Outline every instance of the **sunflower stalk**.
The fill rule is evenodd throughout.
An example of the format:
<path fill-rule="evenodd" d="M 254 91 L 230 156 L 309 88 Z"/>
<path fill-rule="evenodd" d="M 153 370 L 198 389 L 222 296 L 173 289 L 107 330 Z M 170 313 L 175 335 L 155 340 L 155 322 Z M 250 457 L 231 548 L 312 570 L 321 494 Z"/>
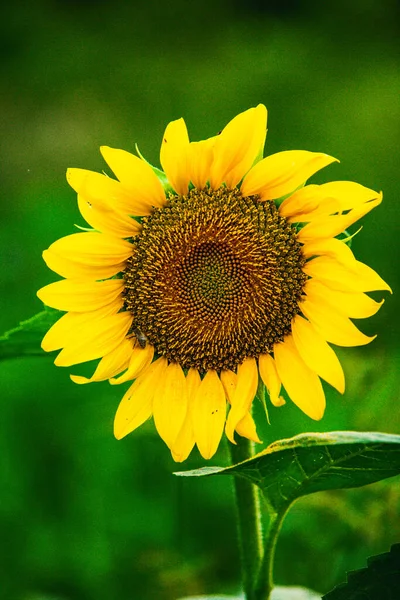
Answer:
<path fill-rule="evenodd" d="M 263 554 L 263 535 L 259 489 L 249 481 L 239 477 L 234 477 L 234 484 L 237 508 L 238 528 L 238 533 L 241 559 L 243 584 L 246 600 L 259 600 L 255 595 L 255 587 Z M 254 442 L 244 438 L 240 438 L 237 445 L 230 445 L 232 463 L 236 464 L 250 458 L 255 454 L 254 449 Z"/>
<path fill-rule="evenodd" d="M 264 546 L 262 559 L 260 563 L 258 574 L 254 589 L 253 596 L 254 600 L 269 600 L 274 586 L 273 581 L 273 571 L 275 552 L 277 542 L 281 527 L 287 511 L 277 512 L 273 511 L 269 506 L 267 501 L 269 509 L 269 520 L 264 540 Z"/>
<path fill-rule="evenodd" d="M 238 529 L 242 569 L 243 587 L 245 594 L 246 600 L 269 600 L 274 586 L 273 581 L 273 569 L 276 545 L 283 521 L 285 517 L 287 509 L 276 512 L 265 497 L 265 507 L 268 513 L 268 523 L 263 525 L 259 488 L 248 480 L 235 476 L 234 481 L 238 518 Z M 241 438 L 237 445 L 230 446 L 232 463 L 236 464 L 252 457 L 255 453 L 254 442 Z"/>

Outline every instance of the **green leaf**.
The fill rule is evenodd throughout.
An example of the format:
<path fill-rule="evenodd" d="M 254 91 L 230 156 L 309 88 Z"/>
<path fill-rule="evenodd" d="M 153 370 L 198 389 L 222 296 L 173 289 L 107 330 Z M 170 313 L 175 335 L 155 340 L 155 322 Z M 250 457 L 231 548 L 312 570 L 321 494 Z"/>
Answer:
<path fill-rule="evenodd" d="M 302 587 L 286 586 L 276 586 L 272 591 L 271 600 L 321 600 L 321 595 L 311 590 Z"/>
<path fill-rule="evenodd" d="M 195 596 L 187 597 L 179 599 L 180 600 L 245 600 L 243 596 L 237 596 L 219 595 L 215 595 L 211 596 L 207 595 L 202 595 L 198 596 Z"/>
<path fill-rule="evenodd" d="M 389 552 L 369 558 L 367 562 L 367 568 L 361 569 L 347 573 L 347 582 L 340 585 L 330 592 L 323 596 L 323 600 L 394 600 L 400 598 L 400 544 L 395 544 Z"/>
<path fill-rule="evenodd" d="M 305 495 L 324 490 L 358 487 L 400 474 L 400 436 L 378 433 L 367 433 L 349 432 L 313 433 L 299 435 L 293 438 L 277 441 L 252 458 L 230 467 L 207 467 L 196 470 L 174 473 L 181 476 L 207 476 L 219 474 L 230 474 L 245 478 L 260 487 L 273 510 L 278 513 L 284 511 L 297 499 Z"/>
<path fill-rule="evenodd" d="M 21 322 L 18 326 L 4 334 L 0 339 L 0 359 L 7 359 L 25 356 L 46 356 L 40 346 L 43 337 L 47 331 L 63 313 L 54 309 L 46 308 L 46 309 L 29 319 Z"/>
<path fill-rule="evenodd" d="M 321 595 L 302 587 L 284 586 L 278 586 L 273 589 L 271 596 L 271 600 L 321 600 Z M 246 600 L 243 595 L 239 596 L 217 595 L 210 596 L 206 595 L 201 595 L 199 596 L 183 598 L 179 600 Z"/>

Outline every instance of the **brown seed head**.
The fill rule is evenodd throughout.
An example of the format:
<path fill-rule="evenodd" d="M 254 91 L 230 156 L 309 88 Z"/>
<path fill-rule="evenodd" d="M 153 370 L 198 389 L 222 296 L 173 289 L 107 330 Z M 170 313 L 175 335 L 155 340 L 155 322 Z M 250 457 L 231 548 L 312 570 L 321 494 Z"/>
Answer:
<path fill-rule="evenodd" d="M 134 238 L 135 252 L 129 261 L 124 276 L 126 284 L 125 307 L 134 315 L 134 326 L 140 329 L 159 354 L 179 363 L 183 368 L 196 367 L 202 372 L 211 369 L 234 369 L 246 358 L 272 351 L 273 345 L 290 332 L 292 319 L 299 311 L 298 304 L 307 277 L 302 270 L 305 262 L 295 231 L 272 202 L 260 202 L 257 196 L 243 197 L 238 189 L 221 188 L 216 191 L 194 189 L 185 196 L 171 197 L 164 208 L 154 210 L 152 214 L 144 219 L 141 232 Z"/>

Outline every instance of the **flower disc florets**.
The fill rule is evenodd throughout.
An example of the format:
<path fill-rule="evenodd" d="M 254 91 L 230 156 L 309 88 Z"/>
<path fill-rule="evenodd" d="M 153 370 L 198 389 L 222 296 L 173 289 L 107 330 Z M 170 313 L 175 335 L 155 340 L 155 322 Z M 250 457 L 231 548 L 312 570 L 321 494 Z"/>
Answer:
<path fill-rule="evenodd" d="M 186 196 L 172 196 L 164 208 L 155 208 L 151 215 L 144 218 L 141 231 L 134 239 L 134 252 L 125 271 L 125 307 L 133 316 L 133 330 L 142 332 L 158 353 L 187 369 L 193 366 L 201 371 L 234 369 L 246 358 L 268 352 L 289 333 L 293 317 L 299 313 L 299 302 L 307 276 L 302 269 L 305 262 L 295 231 L 272 202 L 260 202 L 257 196 L 244 197 L 238 189 L 231 190 L 223 187 L 216 191 L 192 189 Z"/>

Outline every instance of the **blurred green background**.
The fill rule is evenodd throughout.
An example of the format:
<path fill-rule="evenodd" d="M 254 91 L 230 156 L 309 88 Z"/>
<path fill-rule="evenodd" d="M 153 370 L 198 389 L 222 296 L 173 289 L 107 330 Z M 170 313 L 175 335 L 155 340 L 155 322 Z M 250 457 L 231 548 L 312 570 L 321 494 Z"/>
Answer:
<path fill-rule="evenodd" d="M 259 427 L 264 443 L 306 431 L 349 429 L 400 433 L 399 388 L 398 250 L 399 184 L 398 144 L 400 139 L 399 4 L 396 0 L 338 0 L 334 3 L 300 0 L 128 1 L 73 1 L 37 0 L 31 3 L 11 2 L 1 9 L 1 150 L 2 179 L 0 239 L 2 253 L 0 331 L 5 331 L 42 309 L 35 290 L 57 278 L 43 264 L 40 252 L 59 237 L 74 232 L 74 224 L 84 224 L 77 210 L 75 193 L 67 186 L 64 174 L 68 166 L 103 170 L 99 147 L 103 144 L 134 151 L 135 141 L 152 164 L 158 164 L 159 146 L 166 122 L 184 116 L 193 140 L 214 135 L 237 113 L 261 102 L 270 109 L 266 153 L 289 149 L 321 150 L 342 160 L 315 176 L 314 182 L 348 178 L 384 192 L 384 204 L 363 220 L 364 229 L 352 244 L 358 258 L 371 265 L 391 284 L 396 295 L 389 297 L 378 315 L 360 326 L 366 334 L 379 333 L 378 338 L 367 348 L 338 350 L 348 379 L 344 398 L 327 387 L 328 409 L 322 423 L 311 422 L 293 405 L 270 410 L 271 424 Z M 183 466 L 175 464 L 150 423 L 119 443 L 112 436 L 113 415 L 124 391 L 104 384 L 77 386 L 68 378 L 68 370 L 54 367 L 51 356 L 0 362 L 2 413 L 0 424 L 0 537 L 1 541 L 0 598 L 10 600 L 175 600 L 184 595 L 215 592 L 234 593 L 240 585 L 232 488 L 228 478 L 195 481 L 174 477 L 171 471 L 205 464 L 196 452 Z M 277 552 L 276 579 L 280 584 L 305 585 L 324 593 L 344 579 L 344 570 L 364 567 L 367 555 L 383 552 L 400 539 L 400 481 L 396 479 L 359 490 L 316 495 L 297 502 L 285 522 Z M 227 464 L 225 441 L 212 463 Z"/>

